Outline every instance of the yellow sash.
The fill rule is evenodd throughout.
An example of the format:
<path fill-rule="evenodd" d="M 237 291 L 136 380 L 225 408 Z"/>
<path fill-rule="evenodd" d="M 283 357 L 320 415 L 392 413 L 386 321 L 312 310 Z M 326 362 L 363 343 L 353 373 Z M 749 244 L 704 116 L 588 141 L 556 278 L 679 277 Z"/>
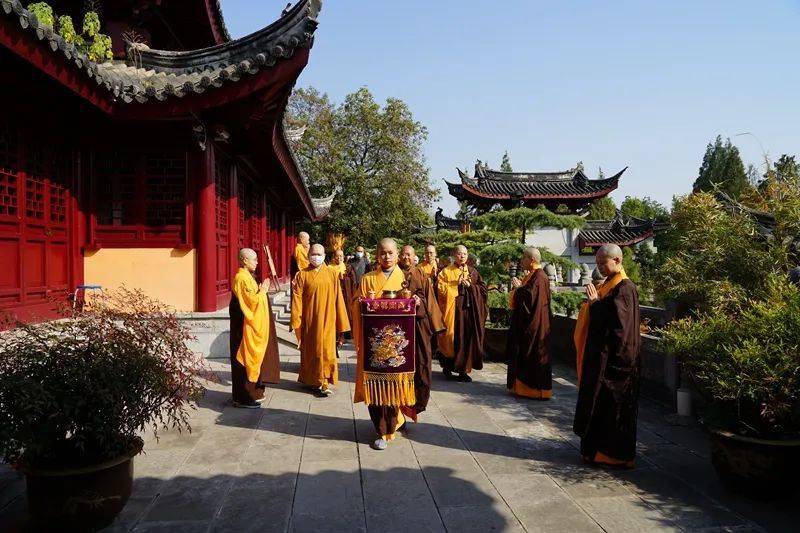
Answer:
<path fill-rule="evenodd" d="M 576 349 L 576 364 L 578 380 L 578 385 L 580 383 L 583 359 L 588 332 L 588 327 L 590 322 L 589 309 L 589 302 L 585 301 L 581 306 L 577 320 L 573 338 Z M 618 272 L 604 282 L 598 289 L 598 299 L 603 299 L 623 280 L 628 278 L 623 268 Z"/>

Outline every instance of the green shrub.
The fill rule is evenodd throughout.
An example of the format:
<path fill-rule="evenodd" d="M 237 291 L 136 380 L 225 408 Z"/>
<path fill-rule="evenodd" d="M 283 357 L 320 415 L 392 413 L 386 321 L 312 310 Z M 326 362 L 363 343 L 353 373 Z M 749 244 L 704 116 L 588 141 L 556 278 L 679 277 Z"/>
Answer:
<path fill-rule="evenodd" d="M 725 307 L 713 307 L 695 317 L 670 323 L 662 332 L 666 349 L 677 356 L 701 393 L 713 405 L 706 415 L 709 423 L 747 435 L 762 437 L 800 433 L 800 292 L 781 275 L 766 275 L 764 280 L 765 293 L 762 299 L 743 299 Z"/>
<path fill-rule="evenodd" d="M 74 44 L 77 46 L 84 46 L 84 39 L 76 32 L 72 18 L 66 15 L 58 17 L 58 33 L 66 42 Z"/>
<path fill-rule="evenodd" d="M 38 2 L 27 5 L 27 10 L 37 17 L 38 22 L 46 26 L 53 28 L 55 19 L 52 7 L 45 2 Z"/>
<path fill-rule="evenodd" d="M 184 343 L 192 337 L 168 307 L 144 296 L 141 292 L 122 289 L 91 300 L 92 307 L 67 319 L 36 324 L 22 324 L 0 336 L 0 456 L 8 463 L 22 463 L 44 468 L 90 465 L 120 456 L 141 441 L 139 434 L 146 429 L 172 428 L 189 430 L 188 407 L 205 392 L 200 378 L 214 378 L 201 355 L 192 353 Z"/>
<path fill-rule="evenodd" d="M 509 309 L 509 293 L 505 292 L 493 291 L 489 291 L 487 297 L 487 304 L 489 308 L 496 308 Z"/>
<path fill-rule="evenodd" d="M 85 14 L 83 22 L 82 29 L 83 33 L 90 37 L 95 37 L 100 31 L 101 26 L 99 14 L 94 11 L 90 11 Z"/>
<path fill-rule="evenodd" d="M 669 257 L 659 270 L 657 278 L 657 292 L 662 301 L 675 300 L 690 310 L 702 312 L 721 306 L 733 305 L 745 298 L 760 298 L 764 293 L 767 275 L 785 268 L 784 253 L 774 242 L 760 238 L 754 223 L 747 215 L 730 213 L 709 193 L 696 193 L 676 200 L 673 210 L 669 239 L 671 252 Z"/>
<path fill-rule="evenodd" d="M 112 45 L 112 41 L 110 37 L 104 34 L 96 33 L 93 37 L 88 49 L 87 54 L 88 57 L 91 61 L 100 62 L 107 60 L 113 59 Z"/>
<path fill-rule="evenodd" d="M 576 315 L 579 310 L 581 305 L 585 299 L 585 295 L 583 291 L 554 292 L 551 293 L 551 306 L 552 312 L 569 317 Z"/>

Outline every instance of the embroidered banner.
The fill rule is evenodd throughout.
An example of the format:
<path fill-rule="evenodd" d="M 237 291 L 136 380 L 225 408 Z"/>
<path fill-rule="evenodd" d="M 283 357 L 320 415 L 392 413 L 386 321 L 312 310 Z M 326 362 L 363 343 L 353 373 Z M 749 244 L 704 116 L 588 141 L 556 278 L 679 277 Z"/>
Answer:
<path fill-rule="evenodd" d="M 367 405 L 394 406 L 413 406 L 416 402 L 414 388 L 415 358 L 415 328 L 416 306 L 414 299 L 364 299 L 361 304 L 364 356 L 363 364 Z"/>

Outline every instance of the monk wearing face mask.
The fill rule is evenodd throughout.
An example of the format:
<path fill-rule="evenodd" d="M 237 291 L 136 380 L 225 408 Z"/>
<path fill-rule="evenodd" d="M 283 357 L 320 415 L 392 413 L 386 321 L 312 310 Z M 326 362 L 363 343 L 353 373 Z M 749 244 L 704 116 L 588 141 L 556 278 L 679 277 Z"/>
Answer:
<path fill-rule="evenodd" d="M 298 340 L 301 354 L 301 363 L 298 381 L 313 389 L 321 396 L 329 396 L 333 394 L 332 386 L 338 384 L 338 368 L 336 356 L 337 337 L 341 342 L 341 334 L 350 330 L 350 326 L 337 270 L 324 264 L 324 247 L 315 243 L 309 250 L 309 265 L 299 272 L 295 280 L 292 298 L 290 325 Z"/>

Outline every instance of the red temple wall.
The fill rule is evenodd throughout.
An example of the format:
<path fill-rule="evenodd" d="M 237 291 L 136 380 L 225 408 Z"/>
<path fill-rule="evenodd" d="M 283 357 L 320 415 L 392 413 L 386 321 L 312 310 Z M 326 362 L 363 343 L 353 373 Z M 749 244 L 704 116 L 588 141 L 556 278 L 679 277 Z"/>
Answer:
<path fill-rule="evenodd" d="M 259 252 L 259 275 L 270 274 L 264 246 L 269 245 L 280 282 L 289 281 L 289 255 L 293 247 L 290 215 L 283 209 L 268 202 L 260 177 L 251 176 L 222 154 L 213 162 L 213 220 L 205 221 L 198 216 L 198 193 L 203 184 L 194 158 L 203 157 L 196 148 L 135 146 L 113 151 L 93 142 L 83 143 L 92 148 L 72 146 L 62 137 L 47 139 L 37 132 L 22 128 L 8 116 L 0 118 L 0 311 L 9 311 L 25 321 L 55 317 L 56 301 L 68 304 L 68 296 L 83 282 L 107 287 L 149 279 L 165 267 L 171 276 L 190 277 L 196 295 L 150 294 L 183 310 L 212 310 L 228 306 L 230 283 L 238 267 L 237 250 L 248 246 Z M 203 251 L 196 240 L 211 226 L 213 263 L 211 305 L 201 306 Z M 173 283 L 170 290 L 185 292 L 185 283 Z M 153 252 L 157 249 L 172 252 L 165 255 Z M 91 279 L 84 279 L 84 269 Z"/>

